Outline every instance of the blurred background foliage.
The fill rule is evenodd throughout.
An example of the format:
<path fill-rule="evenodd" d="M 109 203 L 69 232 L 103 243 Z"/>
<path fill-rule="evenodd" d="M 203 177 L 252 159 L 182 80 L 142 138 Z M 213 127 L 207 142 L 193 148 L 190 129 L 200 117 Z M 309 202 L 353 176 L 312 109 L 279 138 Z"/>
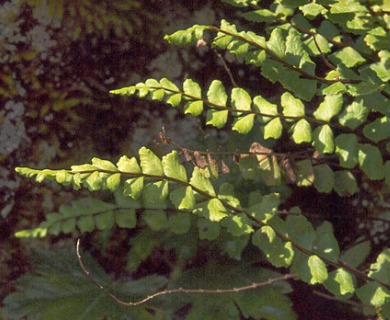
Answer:
<path fill-rule="evenodd" d="M 13 0 L 3 2 L 0 6 L 0 201 L 0 282 L 2 299 L 12 288 L 11 281 L 26 270 L 27 264 L 25 256 L 36 243 L 30 245 L 14 239 L 13 234 L 16 230 L 38 222 L 44 211 L 54 210 L 62 203 L 70 202 L 74 197 L 73 192 L 62 190 L 54 185 L 35 186 L 26 180 L 22 181 L 14 174 L 14 167 L 20 165 L 57 168 L 88 160 L 94 155 L 115 157 L 131 152 L 148 141 L 152 141 L 164 124 L 156 116 L 164 111 L 155 111 L 146 102 L 121 100 L 108 94 L 110 89 L 136 81 L 149 75 L 182 76 L 181 58 L 177 55 L 170 55 L 162 38 L 168 29 L 187 26 L 200 17 L 206 23 L 214 23 L 216 8 L 204 1 L 192 1 L 188 3 L 172 3 L 168 1 L 106 0 L 69 1 L 57 0 Z M 176 69 L 167 74 L 168 65 L 175 65 Z M 169 117 L 173 121 L 175 117 L 174 113 Z"/>

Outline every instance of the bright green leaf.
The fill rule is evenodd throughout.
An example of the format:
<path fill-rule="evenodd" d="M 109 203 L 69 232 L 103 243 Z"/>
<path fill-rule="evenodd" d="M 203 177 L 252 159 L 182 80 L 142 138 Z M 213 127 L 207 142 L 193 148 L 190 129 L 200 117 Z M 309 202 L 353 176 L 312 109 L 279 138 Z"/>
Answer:
<path fill-rule="evenodd" d="M 111 162 L 106 160 L 102 160 L 98 158 L 93 158 L 92 161 L 92 165 L 99 169 L 103 170 L 114 171 L 116 172 L 117 170 L 116 166 L 112 163 Z"/>
<path fill-rule="evenodd" d="M 119 160 L 117 164 L 119 171 L 127 173 L 141 173 L 141 169 L 137 161 L 134 157 L 130 159 L 126 156 L 122 156 Z"/>
<path fill-rule="evenodd" d="M 135 200 L 136 200 L 141 196 L 144 185 L 144 177 L 141 177 L 137 178 L 128 179 L 124 182 L 124 186 L 123 195 L 126 196 L 130 197 Z"/>
<path fill-rule="evenodd" d="M 348 105 L 344 110 L 339 116 L 339 121 L 341 125 L 346 126 L 353 130 L 357 128 L 359 126 L 364 123 L 367 117 L 369 110 L 363 105 L 364 101 L 360 100 L 361 101 L 355 101 L 351 103 L 353 104 Z"/>
<path fill-rule="evenodd" d="M 333 132 L 330 126 L 326 124 L 318 127 L 314 130 L 312 134 L 313 140 L 313 145 L 319 153 L 333 153 L 334 149 L 334 145 Z"/>
<path fill-rule="evenodd" d="M 345 64 L 348 68 L 354 67 L 363 63 L 367 60 L 361 56 L 359 52 L 352 48 L 352 47 L 348 46 L 336 52 L 328 57 L 330 61 L 337 65 L 341 63 Z"/>
<path fill-rule="evenodd" d="M 219 129 L 223 127 L 226 124 L 228 116 L 228 111 L 226 110 L 222 110 L 222 111 L 214 109 L 209 109 L 207 112 L 206 123 L 207 125 L 211 125 Z"/>
<path fill-rule="evenodd" d="M 203 101 L 188 101 L 184 106 L 184 113 L 186 114 L 190 114 L 196 117 L 197 116 L 198 116 L 202 113 L 203 109 Z"/>
<path fill-rule="evenodd" d="M 209 179 L 204 176 L 200 171 L 200 167 L 195 167 L 190 181 L 191 186 L 195 187 L 194 191 L 198 191 L 195 189 L 198 189 L 202 192 L 204 192 L 213 197 L 215 197 L 216 196 L 214 188 L 211 183 Z"/>
<path fill-rule="evenodd" d="M 114 174 L 107 178 L 106 184 L 108 188 L 111 192 L 113 192 L 117 190 L 120 184 L 121 180 L 121 174 L 119 173 L 115 174 Z"/>
<path fill-rule="evenodd" d="M 201 88 L 198 83 L 197 83 L 191 79 L 186 79 L 183 84 L 183 90 L 185 94 L 191 96 L 191 98 L 200 99 L 202 98 L 201 93 Z"/>
<path fill-rule="evenodd" d="M 252 129 L 254 121 L 255 114 L 250 114 L 236 118 L 233 124 L 232 128 L 235 132 L 236 131 L 241 134 L 245 134 L 249 133 Z"/>
<path fill-rule="evenodd" d="M 281 97 L 281 105 L 283 108 L 283 115 L 287 117 L 297 117 L 297 118 L 306 116 L 305 115 L 305 107 L 301 100 L 296 98 L 291 94 L 289 92 L 285 92 Z"/>
<path fill-rule="evenodd" d="M 217 80 L 213 80 L 208 90 L 207 94 L 207 98 L 210 103 L 215 104 L 221 107 L 226 107 L 226 105 L 228 97 L 226 93 L 225 89 L 221 81 Z"/>
<path fill-rule="evenodd" d="M 285 36 L 283 35 L 283 31 L 279 28 L 275 28 L 271 33 L 269 41 L 267 43 L 267 48 L 274 54 L 279 58 L 284 58 L 286 49 L 285 46 Z"/>
<path fill-rule="evenodd" d="M 328 274 L 327 269 L 325 264 L 318 256 L 314 255 L 311 255 L 308 260 L 308 264 L 311 274 L 310 284 L 322 283 L 328 278 Z"/>
<path fill-rule="evenodd" d="M 292 137 L 293 141 L 297 144 L 304 143 L 310 143 L 312 139 L 312 133 L 310 123 L 305 119 L 300 119 L 299 121 L 292 126 L 292 132 L 293 130 Z"/>
<path fill-rule="evenodd" d="M 183 187 L 175 189 L 176 190 L 171 191 L 169 195 L 170 199 L 176 208 L 180 210 L 192 210 L 195 204 L 195 199 L 193 191 L 191 187 L 187 186 L 188 187 Z"/>
<path fill-rule="evenodd" d="M 313 114 L 315 118 L 321 120 L 329 122 L 333 116 L 337 115 L 341 110 L 343 103 L 343 97 L 340 93 L 335 95 L 329 95 L 325 96 L 324 100 Z"/>
<path fill-rule="evenodd" d="M 278 139 L 281 137 L 283 129 L 283 126 L 281 121 L 280 118 L 274 118 L 264 126 L 264 139 L 270 139 L 268 138 Z"/>
<path fill-rule="evenodd" d="M 184 182 L 187 182 L 187 175 L 186 171 L 184 167 L 181 163 L 177 151 L 173 150 L 170 154 L 168 154 L 162 158 L 162 166 L 164 173 L 167 177 L 173 178 Z"/>
<path fill-rule="evenodd" d="M 163 171 L 160 159 L 150 150 L 144 147 L 142 147 L 139 151 L 141 167 L 142 167 L 142 172 L 145 174 L 161 176 L 163 176 Z"/>

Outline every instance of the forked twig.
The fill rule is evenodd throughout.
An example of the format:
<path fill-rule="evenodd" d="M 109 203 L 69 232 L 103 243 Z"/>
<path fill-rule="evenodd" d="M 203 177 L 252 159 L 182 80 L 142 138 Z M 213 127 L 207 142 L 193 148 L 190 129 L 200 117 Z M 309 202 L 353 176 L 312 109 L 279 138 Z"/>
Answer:
<path fill-rule="evenodd" d="M 138 301 L 131 301 L 127 302 L 122 300 L 118 298 L 99 283 L 93 276 L 86 268 L 83 262 L 80 252 L 80 239 L 77 240 L 76 250 L 79 263 L 82 270 L 91 280 L 98 287 L 107 295 L 117 303 L 124 306 L 129 306 L 131 307 L 140 305 L 159 296 L 164 295 L 176 293 L 185 293 L 208 294 L 222 294 L 235 293 L 239 292 L 253 289 L 264 286 L 269 285 L 276 282 L 288 280 L 297 277 L 293 274 L 287 274 L 283 276 L 266 280 L 267 281 L 261 282 L 253 283 L 249 285 L 245 286 L 227 289 L 216 289 L 212 290 L 208 289 L 189 289 L 181 288 L 171 289 L 160 291 L 148 296 L 145 298 Z"/>

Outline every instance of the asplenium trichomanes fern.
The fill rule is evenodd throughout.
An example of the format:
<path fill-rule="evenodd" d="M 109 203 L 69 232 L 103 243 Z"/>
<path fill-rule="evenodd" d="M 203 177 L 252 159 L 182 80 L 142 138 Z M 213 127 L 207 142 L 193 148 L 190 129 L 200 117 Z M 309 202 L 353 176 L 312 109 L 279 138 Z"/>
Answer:
<path fill-rule="evenodd" d="M 142 210 L 139 219 L 154 231 L 184 234 L 191 231 L 191 225 L 197 224 L 199 239 L 214 240 L 224 234 L 229 234 L 229 241 L 239 247 L 233 256 L 239 259 L 250 238 L 253 245 L 260 248 L 268 262 L 274 266 L 286 268 L 299 279 L 312 285 L 321 284 L 338 299 L 359 298 L 362 304 L 371 305 L 380 316 L 390 318 L 390 250 L 384 249 L 366 271 L 359 268 L 369 255 L 369 244 L 363 241 L 348 249 L 340 247 L 333 233 L 332 224 L 325 221 L 315 226 L 296 208 L 282 218 L 277 210 L 283 199 L 278 192 L 279 185 L 313 186 L 319 192 L 335 192 L 341 196 L 349 196 L 358 192 L 358 183 L 362 178 L 390 185 L 389 137 L 390 55 L 388 4 L 380 1 L 374 3 L 350 0 L 306 2 L 281 0 L 274 2 L 268 7 L 254 1 L 227 1 L 244 8 L 243 17 L 252 22 L 264 26 L 264 32 L 238 31 L 235 24 L 222 20 L 219 27 L 197 25 L 164 37 L 172 45 L 195 45 L 206 41 L 212 48 L 232 54 L 242 63 L 257 68 L 261 78 L 283 88 L 285 92 L 271 99 L 237 86 L 228 92 L 225 84 L 216 78 L 204 89 L 192 78 L 176 84 L 167 79 L 149 79 L 142 83 L 111 91 L 123 96 L 133 95 L 163 102 L 193 116 L 218 129 L 250 136 L 247 150 L 192 151 L 173 143 L 162 134 L 162 141 L 178 148 L 161 158 L 145 147 L 139 149 L 139 157 L 123 157 L 116 163 L 95 158 L 91 164 L 72 166 L 71 170 L 36 170 L 18 167 L 17 172 L 40 181 L 50 179 L 75 188 L 87 187 L 91 191 L 106 189 L 116 194 L 116 204 L 96 200 L 61 207 L 58 213 L 48 215 L 38 228 L 18 232 L 18 236 L 44 236 L 52 234 L 108 229 L 115 225 L 125 228 L 134 228 L 137 223 L 137 210 Z M 225 170 L 225 178 L 219 179 L 218 163 L 212 157 L 229 154 L 235 155 L 237 170 Z M 287 319 L 262 313 L 250 313 L 241 300 L 235 301 L 244 317 Z M 241 193 L 242 180 L 251 180 L 264 187 Z M 183 165 L 183 159 L 195 159 L 194 166 Z"/>

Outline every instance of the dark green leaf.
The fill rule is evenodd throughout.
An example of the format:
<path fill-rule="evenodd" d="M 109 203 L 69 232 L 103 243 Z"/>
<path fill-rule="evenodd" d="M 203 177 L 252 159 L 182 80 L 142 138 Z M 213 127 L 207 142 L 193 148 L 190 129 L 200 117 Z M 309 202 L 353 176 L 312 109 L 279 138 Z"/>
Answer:
<path fill-rule="evenodd" d="M 352 134 L 341 134 L 336 137 L 335 141 L 336 147 L 335 153 L 339 156 L 340 165 L 345 168 L 354 168 L 358 161 L 358 150 L 359 152 L 358 144 L 358 140 L 356 135 Z"/>
<path fill-rule="evenodd" d="M 380 180 L 384 178 L 384 174 L 383 165 L 382 155 L 378 148 L 378 147 L 372 145 L 366 144 L 359 144 L 359 149 L 358 156 L 359 166 L 368 177 L 369 179 L 374 180 Z"/>

